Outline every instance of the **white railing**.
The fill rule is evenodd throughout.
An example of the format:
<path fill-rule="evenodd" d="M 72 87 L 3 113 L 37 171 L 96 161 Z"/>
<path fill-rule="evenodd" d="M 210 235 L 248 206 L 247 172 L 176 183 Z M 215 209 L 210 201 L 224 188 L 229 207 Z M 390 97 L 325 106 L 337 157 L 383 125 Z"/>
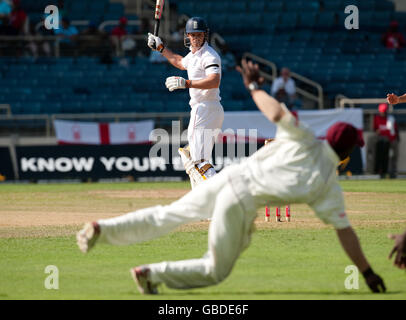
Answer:
<path fill-rule="evenodd" d="M 256 62 L 256 63 L 268 66 L 271 70 L 271 73 L 265 72 L 261 70 L 260 73 L 263 78 L 268 81 L 273 81 L 277 76 L 277 68 L 276 64 L 270 61 L 258 56 L 247 52 L 243 54 L 242 58 L 244 59 L 248 58 Z"/>
<path fill-rule="evenodd" d="M 48 41 L 53 43 L 54 47 L 54 56 L 59 59 L 60 55 L 60 41 L 62 37 L 58 35 L 49 35 L 45 36 L 41 35 L 21 35 L 19 36 L 0 36 L 0 42 L 17 42 L 21 41 L 32 42 L 39 42 Z M 95 37 L 90 35 L 82 35 L 78 34 L 76 39 L 80 41 L 84 40 L 88 40 L 90 41 L 95 39 Z M 130 38 L 135 40 L 146 39 L 146 35 L 126 35 L 125 38 Z"/>
<path fill-rule="evenodd" d="M 103 31 L 108 26 L 115 26 L 119 25 L 119 20 L 106 20 L 108 21 L 104 21 L 98 26 L 98 30 Z M 88 26 L 90 25 L 90 21 L 88 20 L 72 20 L 70 25 L 77 26 Z M 139 26 L 141 22 L 138 20 L 128 20 L 127 24 L 130 26 Z M 39 22 L 36 24 L 35 29 L 37 32 L 43 25 L 43 21 Z"/>
<path fill-rule="evenodd" d="M 87 26 L 91 23 L 90 22 L 89 20 L 72 20 L 71 23 L 71 25 L 76 26 Z M 39 21 L 35 26 L 35 30 L 38 31 L 44 25 L 44 21 Z"/>
<path fill-rule="evenodd" d="M 210 37 L 210 46 L 212 46 L 217 52 L 221 53 L 221 49 L 218 47 L 217 43 L 224 45 L 226 42 L 223 37 L 222 37 L 217 33 L 212 33 Z"/>
<path fill-rule="evenodd" d="M 101 23 L 98 28 L 100 31 L 104 31 L 105 28 L 109 26 L 115 26 L 119 25 L 119 20 L 108 20 Z M 126 23 L 130 26 L 139 26 L 141 22 L 138 20 L 130 20 Z"/>
<path fill-rule="evenodd" d="M 334 102 L 335 108 L 340 108 L 340 103 L 341 99 L 349 99 L 348 97 L 342 94 L 337 94 L 335 98 L 335 104 Z M 354 107 L 354 104 L 350 103 L 350 107 Z"/>
<path fill-rule="evenodd" d="M 339 101 L 338 104 L 340 108 L 345 108 L 346 105 L 351 105 L 349 106 L 353 107 L 357 104 L 360 105 L 371 104 L 375 104 L 377 105 L 383 103 L 387 103 L 387 100 L 382 98 L 368 98 L 354 99 L 345 97 L 338 100 Z M 392 107 L 390 104 L 390 108 Z"/>

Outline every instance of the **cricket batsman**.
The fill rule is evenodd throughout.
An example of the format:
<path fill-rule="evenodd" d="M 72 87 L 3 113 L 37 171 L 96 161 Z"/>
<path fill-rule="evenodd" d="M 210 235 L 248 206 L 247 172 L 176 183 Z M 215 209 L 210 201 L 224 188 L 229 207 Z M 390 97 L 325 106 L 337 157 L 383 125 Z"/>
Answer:
<path fill-rule="evenodd" d="M 277 125 L 275 141 L 264 146 L 244 162 L 227 167 L 214 177 L 199 185 L 177 201 L 165 206 L 157 206 L 139 210 L 116 218 L 99 220 L 92 223 L 87 223 L 77 235 L 77 242 L 81 252 L 87 252 L 97 243 L 107 243 L 115 245 L 126 245 L 148 240 L 164 235 L 183 224 L 211 217 L 208 235 L 208 252 L 199 259 L 153 263 L 132 268 L 130 272 L 141 293 L 148 294 L 156 294 L 158 285 L 163 284 L 171 288 L 184 289 L 214 285 L 225 279 L 230 273 L 241 252 L 249 246 L 254 223 L 257 216 L 257 209 L 269 204 L 280 205 L 299 203 L 307 203 L 322 221 L 333 226 L 341 244 L 350 259 L 362 273 L 369 288 L 374 292 L 384 292 L 386 289 L 382 278 L 373 271 L 362 250 L 358 239 L 346 215 L 343 194 L 337 179 L 336 170 L 340 160 L 347 158 L 356 145 L 362 146 L 364 142 L 357 129 L 347 123 L 339 122 L 330 127 L 324 141 L 318 140 L 309 128 L 296 119 L 286 107 L 258 87 L 261 82 L 258 66 L 244 60 L 240 69 L 245 86 L 250 90 L 253 100 L 266 117 Z"/>
<path fill-rule="evenodd" d="M 208 43 L 208 37 L 209 31 L 205 20 L 199 17 L 192 17 L 186 22 L 184 40 L 185 46 L 190 49 L 190 53 L 184 57 L 174 53 L 164 46 L 160 38 L 150 33 L 148 35 L 148 46 L 153 50 L 157 50 L 175 67 L 181 70 L 187 70 L 188 80 L 178 76 L 174 76 L 167 78 L 165 83 L 170 92 L 181 89 L 189 89 L 191 113 L 188 129 L 188 146 L 178 150 L 187 173 L 190 178 L 192 188 L 201 182 L 215 175 L 216 171 L 210 162 L 213 147 L 222 127 L 224 116 L 224 111 L 220 102 L 221 60 L 217 53 Z"/>

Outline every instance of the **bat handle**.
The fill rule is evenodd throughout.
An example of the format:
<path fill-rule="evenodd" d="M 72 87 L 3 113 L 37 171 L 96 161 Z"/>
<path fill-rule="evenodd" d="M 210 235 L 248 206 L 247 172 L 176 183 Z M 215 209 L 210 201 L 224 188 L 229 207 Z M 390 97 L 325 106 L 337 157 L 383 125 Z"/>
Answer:
<path fill-rule="evenodd" d="M 158 33 L 160 24 L 160 20 L 155 20 L 154 32 L 154 36 L 158 36 Z"/>

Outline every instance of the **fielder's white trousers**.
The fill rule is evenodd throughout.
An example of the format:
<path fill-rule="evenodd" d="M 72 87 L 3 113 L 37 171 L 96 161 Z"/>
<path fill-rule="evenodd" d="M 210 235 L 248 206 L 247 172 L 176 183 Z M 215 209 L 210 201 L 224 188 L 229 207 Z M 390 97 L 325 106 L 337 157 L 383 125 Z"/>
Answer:
<path fill-rule="evenodd" d="M 212 217 L 208 234 L 208 251 L 202 258 L 172 262 L 163 262 L 148 265 L 151 271 L 150 278 L 154 284 L 163 283 L 172 288 L 191 288 L 212 285 L 218 283 L 227 277 L 240 254 L 249 244 L 256 212 L 254 202 L 247 189 L 248 183 L 238 173 L 241 169 L 237 166 L 230 166 L 217 175 L 198 186 L 180 199 L 167 206 L 158 206 L 140 210 L 115 218 L 97 221 L 101 228 L 101 233 L 98 241 L 118 245 L 132 244 L 155 238 L 166 234 L 182 224 Z"/>
<path fill-rule="evenodd" d="M 224 119 L 224 111 L 222 105 L 217 101 L 209 101 L 207 102 L 203 102 L 192 105 L 190 120 L 188 128 L 188 141 L 190 148 L 190 153 L 191 157 L 194 162 L 202 160 L 210 160 L 212 155 L 213 146 L 222 127 Z"/>

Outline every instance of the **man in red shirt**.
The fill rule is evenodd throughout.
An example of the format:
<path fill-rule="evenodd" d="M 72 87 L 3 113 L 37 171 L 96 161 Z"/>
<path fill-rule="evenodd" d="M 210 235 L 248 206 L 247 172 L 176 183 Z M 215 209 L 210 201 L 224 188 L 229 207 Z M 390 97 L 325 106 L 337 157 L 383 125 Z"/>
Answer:
<path fill-rule="evenodd" d="M 113 29 L 111 35 L 120 38 L 128 34 L 126 27 L 127 27 L 128 19 L 125 17 L 121 17 L 119 21 L 120 21 L 119 25 Z"/>
<path fill-rule="evenodd" d="M 384 177 L 388 171 L 388 163 L 389 165 L 389 170 L 391 178 L 396 177 L 397 165 L 399 133 L 397 124 L 393 115 L 387 115 L 388 108 L 388 104 L 384 103 L 378 106 L 379 114 L 374 116 L 374 125 L 373 127 L 378 137 L 376 147 L 375 172 Z"/>
<path fill-rule="evenodd" d="M 399 23 L 396 21 L 392 21 L 389 30 L 382 36 L 382 41 L 386 48 L 393 49 L 398 49 L 403 47 L 406 45 L 406 41 L 403 35 L 399 31 Z"/>
<path fill-rule="evenodd" d="M 20 0 L 13 0 L 13 8 L 10 15 L 10 24 L 12 32 L 16 35 L 25 33 L 24 32 L 25 24 L 27 19 L 27 15 L 23 9 L 21 7 Z"/>
<path fill-rule="evenodd" d="M 119 25 L 112 30 L 111 35 L 111 41 L 116 49 L 117 54 L 122 55 L 123 51 L 122 50 L 122 43 L 123 37 L 124 37 L 128 34 L 127 27 L 128 20 L 126 17 L 122 17 L 119 21 Z"/>

